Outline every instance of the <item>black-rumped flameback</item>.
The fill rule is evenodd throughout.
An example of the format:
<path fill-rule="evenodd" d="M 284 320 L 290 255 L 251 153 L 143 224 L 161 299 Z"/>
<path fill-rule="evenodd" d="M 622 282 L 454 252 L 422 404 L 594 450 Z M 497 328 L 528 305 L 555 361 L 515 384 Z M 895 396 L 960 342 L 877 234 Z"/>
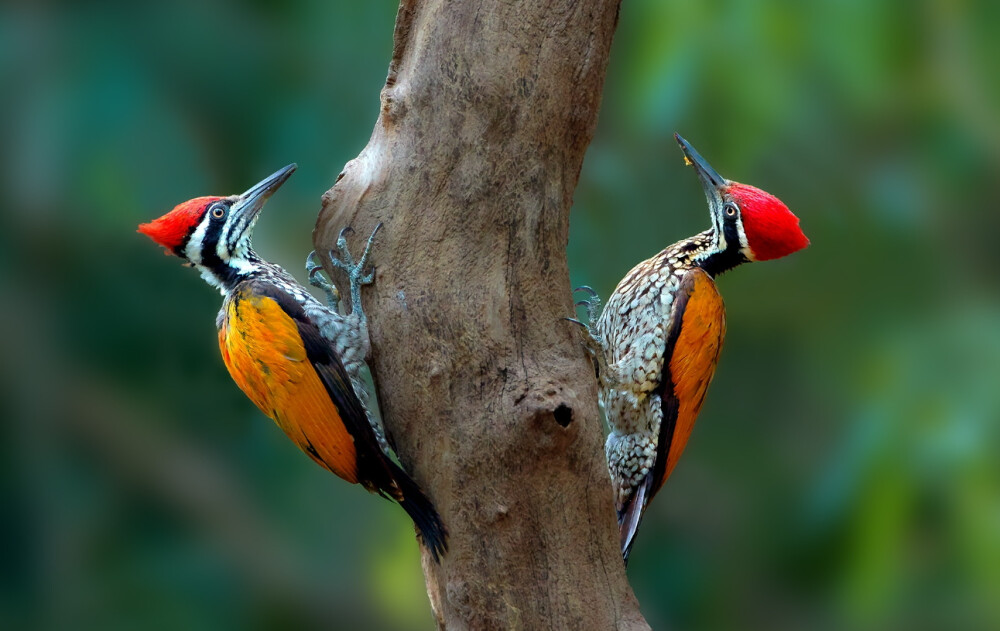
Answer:
<path fill-rule="evenodd" d="M 367 323 L 360 302 L 360 288 L 375 279 L 364 271 L 375 232 L 357 263 L 351 258 L 342 232 L 339 241 L 340 257 L 331 256 L 331 263 L 346 270 L 351 280 L 352 313 L 341 313 L 337 291 L 326 285 L 332 307 L 321 304 L 283 268 L 264 260 L 252 249 L 251 236 L 262 206 L 296 169 L 294 164 L 281 169 L 242 194 L 226 197 L 200 197 L 184 202 L 165 215 L 139 227 L 139 231 L 200 271 L 203 278 L 223 294 L 223 303 L 217 319 L 218 341 L 224 362 L 234 381 L 262 412 L 274 420 L 287 436 L 317 463 L 347 481 L 397 501 L 410 516 L 435 559 L 446 550 L 446 531 L 434 506 L 408 474 L 387 456 L 388 448 L 379 425 L 370 417 L 361 372 L 369 352 Z M 319 270 L 310 254 L 310 279 Z"/>

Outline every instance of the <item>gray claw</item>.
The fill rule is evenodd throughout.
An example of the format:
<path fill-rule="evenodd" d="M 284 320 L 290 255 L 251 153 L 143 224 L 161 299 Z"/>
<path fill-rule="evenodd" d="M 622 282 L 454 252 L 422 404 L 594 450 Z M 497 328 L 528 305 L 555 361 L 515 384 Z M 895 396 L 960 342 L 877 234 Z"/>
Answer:
<path fill-rule="evenodd" d="M 332 283 L 322 276 L 324 270 L 322 266 L 319 262 L 315 251 L 312 251 L 307 257 L 306 264 L 306 268 L 309 284 L 322 290 L 327 294 L 328 303 L 335 311 L 339 312 L 339 303 L 340 297 L 338 289 Z"/>
<path fill-rule="evenodd" d="M 313 283 L 316 274 L 323 269 L 322 264 L 318 262 L 315 250 L 310 252 L 307 258 L 305 266 L 309 279 L 310 283 Z"/>
<path fill-rule="evenodd" d="M 332 262 L 339 267 L 350 273 L 351 269 L 355 264 L 348 247 L 346 239 L 346 235 L 354 232 L 350 226 L 346 226 L 339 233 L 337 241 L 337 245 L 339 258 L 334 256 L 332 252 L 330 253 Z"/>
<path fill-rule="evenodd" d="M 373 244 L 375 236 L 382 226 L 381 221 L 371 233 L 362 254 L 356 263 L 348 248 L 345 235 L 354 231 L 348 226 L 341 230 L 337 240 L 337 246 L 339 250 L 339 256 L 334 256 L 334 252 L 330 252 L 331 264 L 344 270 L 349 277 L 351 290 L 352 309 L 357 311 L 364 318 L 360 305 L 360 288 L 364 285 L 373 283 L 375 279 L 375 270 L 367 271 L 366 267 Z"/>
<path fill-rule="evenodd" d="M 367 263 L 368 258 L 376 235 L 383 226 L 383 222 L 379 222 L 373 230 L 367 241 L 366 246 L 358 263 L 358 268 L 363 269 Z M 370 283 L 374 278 L 374 270 L 372 273 Z"/>
<path fill-rule="evenodd" d="M 563 318 L 564 320 L 577 325 L 581 327 L 582 331 L 583 341 L 582 346 L 591 359 L 593 363 L 595 374 L 602 386 L 606 388 L 611 387 L 616 383 L 607 362 L 604 350 L 603 342 L 591 325 L 574 318 Z"/>
<path fill-rule="evenodd" d="M 582 286 L 575 289 L 573 293 L 582 292 L 588 293 L 591 297 L 575 302 L 574 307 L 586 307 L 588 322 L 587 328 L 593 333 L 593 329 L 601 304 L 600 299 L 596 291 L 588 286 Z"/>

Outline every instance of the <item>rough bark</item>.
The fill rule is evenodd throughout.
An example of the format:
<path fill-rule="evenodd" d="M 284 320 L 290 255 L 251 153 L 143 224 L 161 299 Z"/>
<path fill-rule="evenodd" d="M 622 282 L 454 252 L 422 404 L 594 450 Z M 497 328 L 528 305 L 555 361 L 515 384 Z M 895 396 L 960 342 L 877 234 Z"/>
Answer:
<path fill-rule="evenodd" d="M 648 629 L 627 581 L 618 549 L 609 479 L 605 468 L 594 373 L 572 325 L 562 319 L 574 313 L 566 257 L 570 205 L 586 149 L 593 135 L 620 0 L 483 1 L 403 0 L 397 17 L 393 56 L 381 100 L 381 111 L 368 146 L 346 166 L 324 199 L 314 238 L 318 252 L 331 249 L 342 226 L 355 228 L 354 248 L 379 220 L 386 224 L 375 244 L 376 283 L 362 298 L 370 319 L 374 371 L 385 421 L 403 464 L 434 500 L 450 533 L 450 551 L 439 566 L 423 556 L 428 591 L 439 626 L 451 629 Z"/>

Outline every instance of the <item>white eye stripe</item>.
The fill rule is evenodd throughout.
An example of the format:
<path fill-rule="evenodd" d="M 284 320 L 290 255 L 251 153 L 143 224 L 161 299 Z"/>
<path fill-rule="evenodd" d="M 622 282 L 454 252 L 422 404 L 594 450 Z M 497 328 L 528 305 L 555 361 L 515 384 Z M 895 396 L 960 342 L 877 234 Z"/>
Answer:
<path fill-rule="evenodd" d="M 727 241 L 724 230 L 717 230 L 715 234 L 717 242 L 713 248 L 717 251 L 724 251 L 727 247 Z"/>
<path fill-rule="evenodd" d="M 216 247 L 216 253 L 219 259 L 224 262 L 228 261 L 230 257 L 228 247 L 225 239 L 220 238 L 217 242 Z"/>
<path fill-rule="evenodd" d="M 198 264 L 202 262 L 201 252 L 210 222 L 209 218 L 206 216 L 199 224 L 189 239 L 184 252 L 186 257 L 191 263 Z"/>
<path fill-rule="evenodd" d="M 742 221 L 736 222 L 737 231 L 741 248 L 748 249 L 748 241 L 744 229 Z"/>

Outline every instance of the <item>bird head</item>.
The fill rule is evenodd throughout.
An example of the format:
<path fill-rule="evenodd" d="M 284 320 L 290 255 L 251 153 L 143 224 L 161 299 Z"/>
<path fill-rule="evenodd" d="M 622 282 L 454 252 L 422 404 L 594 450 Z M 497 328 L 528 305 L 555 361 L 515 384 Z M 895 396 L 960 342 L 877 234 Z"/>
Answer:
<path fill-rule="evenodd" d="M 165 253 L 178 256 L 199 269 L 208 282 L 223 289 L 235 279 L 251 271 L 259 261 L 251 246 L 252 233 L 260 212 L 267 200 L 288 178 L 297 167 L 292 163 L 269 176 L 242 194 L 225 197 L 212 196 L 198 197 L 179 204 L 173 210 L 154 220 L 140 225 L 137 230 L 165 248 Z"/>
<path fill-rule="evenodd" d="M 778 198 L 758 188 L 725 179 L 683 138 L 675 133 L 675 138 L 682 148 L 687 162 L 693 165 L 703 186 L 710 207 L 715 235 L 718 240 L 715 250 L 717 255 L 726 252 L 742 257 L 749 261 L 760 261 L 780 258 L 806 247 L 810 242 L 800 228 L 798 218 Z"/>

